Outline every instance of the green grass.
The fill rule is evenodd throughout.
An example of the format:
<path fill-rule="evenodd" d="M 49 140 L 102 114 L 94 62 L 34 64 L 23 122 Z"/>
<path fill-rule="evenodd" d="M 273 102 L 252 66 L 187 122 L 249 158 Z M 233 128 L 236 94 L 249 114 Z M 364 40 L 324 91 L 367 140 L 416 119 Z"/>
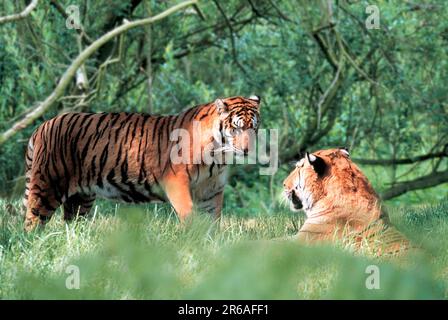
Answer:
<path fill-rule="evenodd" d="M 263 213 L 249 217 L 241 217 L 233 213 L 238 209 L 227 208 L 220 224 L 215 223 L 204 214 L 195 215 L 188 227 L 181 227 L 169 206 L 143 206 L 125 207 L 102 200 L 88 218 L 65 224 L 59 211 L 44 229 L 30 234 L 22 232 L 22 217 L 17 211 L 19 201 L 0 201 L 0 299 L 179 299 L 186 298 L 209 299 L 217 298 L 244 299 L 406 299 L 447 299 L 448 261 L 448 201 L 443 201 L 436 205 L 389 208 L 392 221 L 412 240 L 422 246 L 424 253 L 403 259 L 381 260 L 353 253 L 339 245 L 335 247 L 323 246 L 306 247 L 293 241 L 276 241 L 271 239 L 294 235 L 304 218 L 293 214 L 286 209 L 270 208 L 269 214 Z M 380 269 L 380 289 L 366 289 L 366 267 L 374 264 Z M 80 288 L 70 290 L 66 288 L 67 268 L 71 265 L 78 266 L 80 273 Z"/>

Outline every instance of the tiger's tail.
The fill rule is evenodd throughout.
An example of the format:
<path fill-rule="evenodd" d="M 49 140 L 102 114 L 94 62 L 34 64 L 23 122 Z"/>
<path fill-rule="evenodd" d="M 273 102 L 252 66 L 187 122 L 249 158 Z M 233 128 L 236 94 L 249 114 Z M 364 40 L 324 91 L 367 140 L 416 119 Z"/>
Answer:
<path fill-rule="evenodd" d="M 27 148 L 25 155 L 25 180 L 26 184 L 25 187 L 25 191 L 23 199 L 23 205 L 25 209 L 26 210 L 28 206 L 28 199 L 30 191 L 31 173 L 33 161 L 34 147 L 35 138 L 35 134 L 33 134 L 29 140 Z"/>

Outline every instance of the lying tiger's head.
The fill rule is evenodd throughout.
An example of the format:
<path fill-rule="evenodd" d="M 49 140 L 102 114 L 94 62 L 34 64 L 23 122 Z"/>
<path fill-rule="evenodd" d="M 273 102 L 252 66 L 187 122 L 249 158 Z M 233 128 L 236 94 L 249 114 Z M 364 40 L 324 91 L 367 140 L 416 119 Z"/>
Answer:
<path fill-rule="evenodd" d="M 219 121 L 217 124 L 215 140 L 219 142 L 221 146 L 221 150 L 225 152 L 230 152 L 247 155 L 254 142 L 260 121 L 260 116 L 259 112 L 260 108 L 260 97 L 256 96 L 252 96 L 248 98 L 238 96 L 224 99 L 218 99 L 214 102 L 219 116 Z"/>
<path fill-rule="evenodd" d="M 296 211 L 303 208 L 306 212 L 311 209 L 322 200 L 326 201 L 325 205 L 321 205 L 321 207 L 335 206 L 341 203 L 347 203 L 351 201 L 362 201 L 363 199 L 373 203 L 377 200 L 377 196 L 364 174 L 360 170 L 351 160 L 347 148 L 339 148 L 337 149 L 322 150 L 312 153 L 306 153 L 304 158 L 297 162 L 296 167 L 284 181 L 284 192 L 285 196 L 290 202 L 291 209 Z"/>

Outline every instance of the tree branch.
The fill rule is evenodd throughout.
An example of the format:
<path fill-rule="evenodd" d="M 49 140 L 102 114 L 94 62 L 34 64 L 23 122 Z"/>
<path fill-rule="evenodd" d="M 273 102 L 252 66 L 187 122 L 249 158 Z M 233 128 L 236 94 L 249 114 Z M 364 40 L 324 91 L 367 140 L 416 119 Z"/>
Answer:
<path fill-rule="evenodd" d="M 22 119 L 18 121 L 9 129 L 4 132 L 0 135 L 0 145 L 4 144 L 8 139 L 21 130 L 25 128 L 46 112 L 63 94 L 65 90 L 72 80 L 75 75 L 77 70 L 84 64 L 87 59 L 91 56 L 101 47 L 106 43 L 116 37 L 134 28 L 154 23 L 186 7 L 197 3 L 197 0 L 189 0 L 174 6 L 155 16 L 126 23 L 114 29 L 102 36 L 81 52 L 64 73 L 54 91 L 33 111 L 28 114 Z"/>
<path fill-rule="evenodd" d="M 128 0 L 129 5 L 124 12 L 117 11 L 113 10 L 105 17 L 105 24 L 100 28 L 100 33 L 104 33 L 108 32 L 113 29 L 125 19 L 131 20 L 131 17 L 134 11 L 142 2 L 142 0 Z M 97 53 L 98 63 L 104 62 L 110 56 L 113 45 L 108 43 L 99 49 Z"/>
<path fill-rule="evenodd" d="M 39 0 L 32 0 L 32 1 L 23 11 L 19 13 L 6 16 L 2 17 L 0 17 L 0 25 L 3 24 L 14 21 L 20 20 L 25 18 L 37 7 Z"/>
<path fill-rule="evenodd" d="M 356 158 L 352 160 L 362 165 L 385 166 L 396 165 L 411 164 L 428 160 L 438 158 L 448 157 L 448 145 L 446 145 L 443 151 L 434 153 L 430 153 L 423 155 L 408 158 L 398 159 L 358 159 Z"/>
<path fill-rule="evenodd" d="M 240 68 L 243 73 L 247 75 L 247 72 L 244 67 L 239 61 L 238 59 L 238 55 L 236 50 L 235 37 L 236 37 L 235 32 L 231 23 L 224 10 L 220 4 L 218 0 L 213 0 L 219 11 L 223 17 L 228 27 L 229 31 L 229 36 L 231 44 L 232 56 L 235 64 Z"/>
<path fill-rule="evenodd" d="M 319 31 L 314 31 L 312 35 L 315 40 L 326 58 L 334 70 L 336 72 L 338 68 L 337 61 L 333 54 L 330 51 L 325 43 L 325 42 L 319 33 Z"/>
<path fill-rule="evenodd" d="M 387 200 L 401 195 L 407 192 L 421 189 L 433 187 L 443 183 L 448 183 L 448 170 L 440 172 L 434 172 L 425 176 L 412 180 L 400 183 L 386 190 L 380 195 L 383 200 Z"/>

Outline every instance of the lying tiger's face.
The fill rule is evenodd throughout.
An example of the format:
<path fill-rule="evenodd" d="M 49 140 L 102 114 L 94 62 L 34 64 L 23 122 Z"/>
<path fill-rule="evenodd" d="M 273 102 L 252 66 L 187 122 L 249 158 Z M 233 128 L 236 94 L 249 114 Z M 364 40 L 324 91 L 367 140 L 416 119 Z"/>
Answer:
<path fill-rule="evenodd" d="M 324 197 L 332 195 L 337 195 L 346 191 L 350 183 L 346 183 L 346 179 L 358 176 L 366 180 L 362 174 L 349 158 L 349 153 L 345 148 L 339 149 L 331 149 L 318 151 L 312 154 L 306 153 L 305 157 L 298 161 L 295 168 L 284 181 L 284 195 L 290 202 L 291 209 L 297 211 L 303 208 L 306 211 L 311 209 L 315 203 Z"/>
<path fill-rule="evenodd" d="M 219 129 L 217 131 L 219 137 L 215 138 L 221 144 L 221 151 L 226 152 L 232 152 L 241 155 L 247 155 L 253 146 L 260 121 L 259 109 L 260 105 L 260 98 L 257 96 L 251 96 L 250 98 L 236 97 L 224 99 L 217 99 L 215 103 L 219 116 Z"/>

